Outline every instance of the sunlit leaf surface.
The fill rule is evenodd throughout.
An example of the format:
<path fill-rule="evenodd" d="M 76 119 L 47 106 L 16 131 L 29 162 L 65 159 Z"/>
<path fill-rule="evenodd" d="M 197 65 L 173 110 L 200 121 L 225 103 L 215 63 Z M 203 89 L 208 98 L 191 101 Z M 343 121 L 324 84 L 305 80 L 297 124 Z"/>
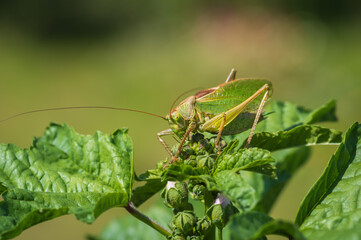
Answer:
<path fill-rule="evenodd" d="M 65 125 L 50 124 L 43 137 L 35 139 L 31 148 L 23 150 L 11 144 L 5 145 L 0 145 L 0 182 L 6 189 L 2 196 L 4 200 L 0 205 L 0 233 L 3 240 L 20 234 L 25 229 L 40 222 L 45 221 L 66 214 L 72 213 L 80 220 L 87 223 L 91 223 L 104 211 L 115 206 L 125 206 L 130 199 L 133 180 L 133 148 L 131 140 L 127 133 L 127 129 L 118 130 L 111 135 L 107 135 L 97 131 L 93 136 L 77 134 L 72 128 Z"/>

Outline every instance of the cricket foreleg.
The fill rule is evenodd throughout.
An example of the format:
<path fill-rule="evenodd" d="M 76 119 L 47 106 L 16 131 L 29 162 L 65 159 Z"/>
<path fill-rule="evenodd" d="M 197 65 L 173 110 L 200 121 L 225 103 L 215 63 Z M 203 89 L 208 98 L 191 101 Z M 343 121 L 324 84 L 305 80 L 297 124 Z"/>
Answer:
<path fill-rule="evenodd" d="M 230 73 L 225 82 L 226 83 L 230 81 L 231 81 L 235 80 L 236 72 L 238 72 L 234 69 L 232 69 Z"/>
<path fill-rule="evenodd" d="M 172 158 L 172 162 L 173 162 L 177 161 L 180 154 L 185 141 L 190 134 L 196 127 L 196 123 L 192 121 L 188 126 L 186 132 L 183 137 L 178 147 L 176 154 L 177 155 Z"/>
<path fill-rule="evenodd" d="M 158 133 L 157 132 L 157 137 L 159 141 L 164 147 L 170 156 L 174 156 L 173 155 L 170 149 L 163 139 L 161 138 L 164 136 L 168 135 L 172 135 L 173 133 L 174 132 L 170 129 L 166 129 L 168 130 L 164 130 Z"/>
<path fill-rule="evenodd" d="M 257 125 L 259 119 L 261 115 L 264 105 L 267 100 L 269 93 L 270 90 L 269 87 L 268 87 L 261 102 L 256 115 L 252 128 L 246 143 L 245 148 L 248 148 L 254 134 L 255 129 Z"/>
<path fill-rule="evenodd" d="M 226 119 L 226 115 L 227 114 L 223 113 L 223 117 L 220 128 L 219 129 L 219 130 L 216 141 L 215 146 L 216 149 L 218 154 L 220 154 L 220 141 L 223 130 L 225 126 Z"/>

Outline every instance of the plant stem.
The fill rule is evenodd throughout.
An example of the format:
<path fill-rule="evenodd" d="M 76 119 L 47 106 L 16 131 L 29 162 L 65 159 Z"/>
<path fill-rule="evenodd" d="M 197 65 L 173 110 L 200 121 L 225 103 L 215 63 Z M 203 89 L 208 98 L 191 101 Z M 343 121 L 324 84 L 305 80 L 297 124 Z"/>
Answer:
<path fill-rule="evenodd" d="M 169 231 L 159 224 L 152 219 L 148 217 L 136 209 L 132 202 L 130 200 L 125 208 L 129 213 L 135 217 L 149 226 L 156 230 L 163 235 L 167 237 L 171 235 L 171 234 Z"/>
<path fill-rule="evenodd" d="M 220 228 L 218 228 L 218 240 L 222 240 L 222 229 Z"/>
<path fill-rule="evenodd" d="M 209 230 L 205 236 L 204 240 L 205 239 L 210 240 L 216 240 L 216 230 L 215 226 L 212 226 L 210 230 Z"/>
<path fill-rule="evenodd" d="M 207 212 L 207 211 L 212 205 L 213 204 L 215 199 L 213 197 L 211 192 L 207 191 L 206 190 L 204 198 L 205 212 L 205 216 Z M 205 239 L 210 240 L 215 240 L 216 238 L 216 229 L 214 225 L 213 225 L 206 235 L 205 238 Z"/>
<path fill-rule="evenodd" d="M 205 213 L 206 214 L 208 209 L 212 206 L 215 200 L 212 195 L 211 192 L 207 191 L 206 190 L 204 197 Z"/>

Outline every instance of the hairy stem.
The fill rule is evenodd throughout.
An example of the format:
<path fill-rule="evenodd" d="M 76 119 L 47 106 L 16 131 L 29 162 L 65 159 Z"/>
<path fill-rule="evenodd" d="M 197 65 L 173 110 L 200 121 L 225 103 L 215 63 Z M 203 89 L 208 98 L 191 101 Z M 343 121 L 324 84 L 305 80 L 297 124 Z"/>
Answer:
<path fill-rule="evenodd" d="M 169 231 L 159 224 L 152 219 L 148 217 L 136 209 L 131 200 L 125 208 L 130 214 L 146 224 L 156 230 L 163 235 L 167 237 L 171 235 L 171 234 Z"/>

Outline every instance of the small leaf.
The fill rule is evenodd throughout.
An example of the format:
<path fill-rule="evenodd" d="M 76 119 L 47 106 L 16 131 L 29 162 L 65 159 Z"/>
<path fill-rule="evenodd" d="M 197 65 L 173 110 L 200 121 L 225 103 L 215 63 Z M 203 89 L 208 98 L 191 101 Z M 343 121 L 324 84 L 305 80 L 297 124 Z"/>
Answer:
<path fill-rule="evenodd" d="M 335 114 L 336 108 L 336 100 L 331 100 L 331 101 L 317 109 L 313 111 L 304 119 L 304 123 L 307 124 L 312 124 L 320 122 L 329 121 L 337 121 L 337 118 Z"/>
<path fill-rule="evenodd" d="M 230 235 L 229 239 L 246 240 L 260 239 L 265 236 L 270 234 L 274 234 L 281 235 L 287 237 L 291 237 L 296 240 L 303 240 L 305 239 L 298 229 L 294 224 L 283 221 L 275 220 L 263 213 L 259 212 L 252 211 L 250 212 L 240 213 L 232 217 L 228 228 L 226 231 L 226 235 Z"/>
<path fill-rule="evenodd" d="M 269 112 L 271 113 L 268 118 L 264 121 L 262 121 L 266 123 L 260 125 L 260 131 L 274 132 L 284 130 L 288 130 L 296 126 L 304 124 L 312 124 L 320 122 L 331 121 L 336 121 L 337 119 L 335 115 L 336 104 L 336 100 L 332 100 L 324 105 L 312 111 L 308 109 L 301 107 L 289 102 L 285 102 L 275 101 L 269 105 L 265 107 L 265 112 Z"/>
<path fill-rule="evenodd" d="M 144 203 L 144 202 L 150 198 L 155 194 L 164 188 L 166 184 L 166 181 L 162 182 L 161 179 L 150 179 L 142 186 L 138 187 L 133 190 L 132 196 L 132 200 L 133 204 L 137 207 Z"/>
<path fill-rule="evenodd" d="M 210 174 L 208 168 L 204 167 L 193 167 L 189 165 L 173 163 L 166 168 L 161 175 L 162 181 L 175 180 L 182 181 L 201 175 L 208 175 Z"/>
<path fill-rule="evenodd" d="M 324 172 L 320 178 L 312 188 L 303 201 L 296 217 L 296 223 L 301 224 L 301 229 L 307 236 L 311 236 L 319 231 L 338 230 L 353 229 L 361 225 L 361 201 L 359 195 L 361 188 L 360 184 L 361 172 L 361 125 L 355 123 L 348 130 L 342 143 L 332 157 Z"/>
<path fill-rule="evenodd" d="M 259 237 L 272 234 L 273 235 L 278 235 L 282 236 L 287 237 L 290 239 L 299 240 L 306 240 L 305 236 L 300 232 L 298 227 L 294 224 L 293 223 L 280 220 L 273 220 L 262 227 L 256 236 L 257 237 Z"/>
<path fill-rule="evenodd" d="M 275 162 L 271 155 L 269 151 L 261 149 L 255 148 L 249 148 L 247 149 L 241 149 L 235 152 L 227 150 L 226 152 L 221 154 L 217 159 L 214 168 L 213 172 L 216 173 L 225 170 L 234 170 L 238 171 L 243 170 L 251 171 L 260 173 L 276 178 L 275 167 L 270 164 Z"/>
<path fill-rule="evenodd" d="M 258 147 L 272 151 L 288 148 L 300 146 L 307 146 L 321 144 L 325 145 L 328 144 L 336 144 L 342 141 L 342 132 L 318 126 L 306 125 L 302 125 L 292 129 L 288 131 L 280 131 L 276 133 L 272 133 L 266 132 L 258 133 L 254 135 L 250 144 L 250 147 Z"/>
<path fill-rule="evenodd" d="M 146 181 L 159 179 L 161 178 L 162 170 L 160 169 L 151 169 L 153 170 L 148 170 L 144 173 L 140 174 L 139 176 L 135 176 L 135 179 L 138 181 Z"/>
<path fill-rule="evenodd" d="M 216 184 L 215 188 L 221 192 L 239 208 L 245 210 L 251 209 L 255 203 L 255 191 L 252 186 L 251 186 L 242 178 L 241 174 L 238 174 L 233 171 L 228 170 L 222 171 L 215 174 L 214 177 Z"/>
<path fill-rule="evenodd" d="M 144 173 L 140 174 L 139 176 L 135 176 L 136 181 L 145 181 L 146 183 L 142 186 L 135 188 L 132 193 L 132 197 L 131 199 L 135 207 L 138 207 L 151 197 L 158 192 L 163 189 L 167 182 L 166 181 L 162 182 L 161 179 L 162 170 L 158 168 L 152 170 L 148 170 Z"/>
<path fill-rule="evenodd" d="M 0 235 L 4 240 L 19 235 L 24 229 L 41 222 L 66 214 L 73 213 L 79 220 L 90 223 L 104 211 L 115 206 L 125 206 L 130 199 L 133 180 L 133 149 L 131 140 L 127 133 L 127 129 L 119 130 L 109 136 L 98 131 L 94 136 L 86 136 L 78 134 L 71 127 L 52 124 L 47 129 L 43 137 L 35 139 L 33 146 L 29 149 L 21 149 L 11 144 L 7 145 L 0 145 L 0 183 L 8 189 L 2 194 L 3 200 L 0 205 Z"/>

